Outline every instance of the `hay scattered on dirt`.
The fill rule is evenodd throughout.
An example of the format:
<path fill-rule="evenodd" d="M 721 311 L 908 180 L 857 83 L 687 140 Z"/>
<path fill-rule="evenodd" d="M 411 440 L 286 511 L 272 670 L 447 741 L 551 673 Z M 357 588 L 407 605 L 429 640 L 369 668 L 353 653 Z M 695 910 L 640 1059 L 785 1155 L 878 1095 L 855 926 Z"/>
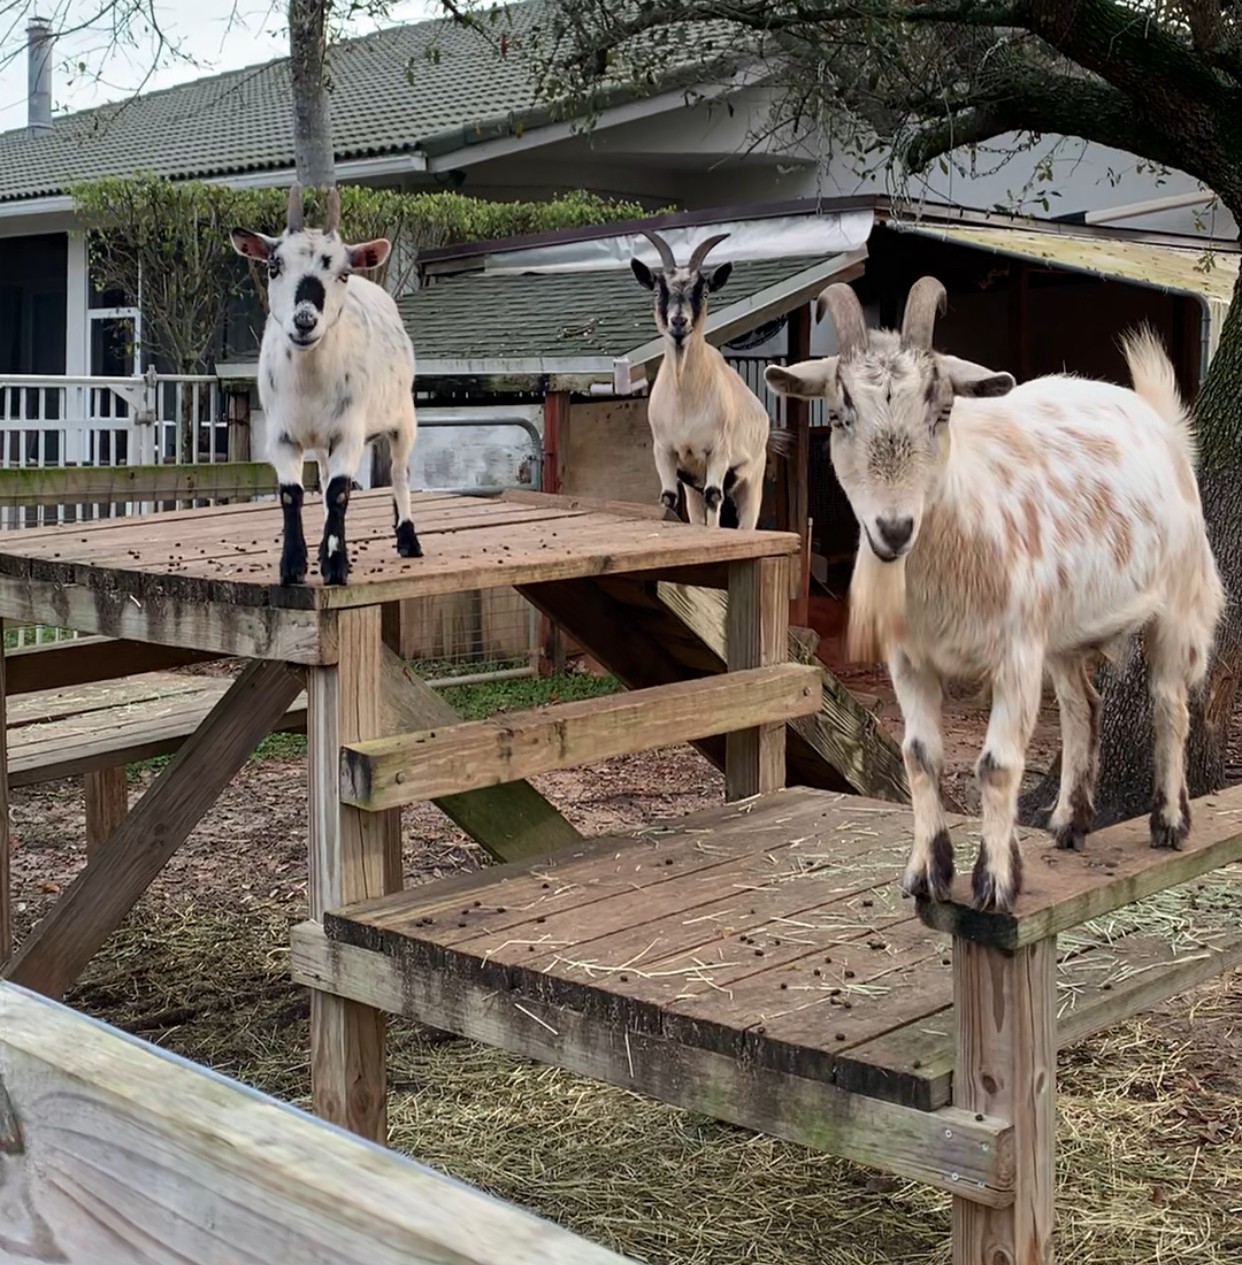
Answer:
<path fill-rule="evenodd" d="M 394 1022 L 390 1058 L 392 1144 L 420 1159 L 540 1213 L 636 1259 L 673 1265 L 807 1265 L 943 1265 L 948 1262 L 949 1200 L 927 1189 L 504 1054 Z M 1061 1060 L 1058 1181 L 1059 1257 L 1079 1265 L 1236 1265 L 1242 1252 L 1242 975 L 1237 972 L 1148 1018 L 1129 1022 L 1068 1052 Z M 255 903 L 240 917 L 185 901 L 142 909 L 97 958 L 71 1003 L 189 1057 L 305 1107 L 308 1090 L 306 1001 L 287 979 L 288 927 L 297 914 L 287 904 Z"/>

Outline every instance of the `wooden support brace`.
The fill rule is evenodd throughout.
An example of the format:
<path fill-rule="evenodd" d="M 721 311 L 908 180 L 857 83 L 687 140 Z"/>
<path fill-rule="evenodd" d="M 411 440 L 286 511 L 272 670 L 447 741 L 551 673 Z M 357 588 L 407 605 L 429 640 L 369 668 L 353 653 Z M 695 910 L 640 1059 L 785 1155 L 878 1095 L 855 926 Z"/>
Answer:
<path fill-rule="evenodd" d="M 230 781 L 301 691 L 301 673 L 282 663 L 258 660 L 247 667 L 112 835 L 103 844 L 2 973 L 7 978 L 50 996 L 59 996 L 72 984 L 93 955 L 120 923 Z"/>
<path fill-rule="evenodd" d="M 128 812 L 128 794 L 127 765 L 122 764 L 86 772 L 84 776 L 86 843 L 88 860 L 97 853 L 100 847 L 122 823 Z"/>
<path fill-rule="evenodd" d="M 728 671 L 767 666 L 787 660 L 788 613 L 788 558 L 763 558 L 730 565 L 726 657 Z M 726 799 L 733 800 L 779 789 L 785 785 L 785 727 L 783 721 L 769 721 L 730 734 L 726 741 Z"/>
<path fill-rule="evenodd" d="M 434 799 L 436 806 L 499 861 L 514 861 L 546 855 L 581 841 L 582 835 L 527 781 L 518 782 Z M 381 663 L 381 694 L 383 710 L 383 733 L 391 734 L 457 723 L 461 720 L 441 695 L 419 678 L 387 647 Z"/>
<path fill-rule="evenodd" d="M 372 814 L 340 803 L 340 744 L 379 735 L 382 728 L 382 664 L 386 649 L 381 640 L 381 608 L 374 606 L 345 609 L 338 614 L 339 664 L 308 669 L 308 769 L 310 816 L 309 906 L 312 919 L 322 920 L 325 911 L 401 889 L 400 810 Z M 319 1116 L 381 1144 L 387 1141 L 385 1077 L 386 1016 L 369 1006 L 314 990 L 311 995 L 311 1071 L 314 1108 Z"/>
<path fill-rule="evenodd" d="M 777 725 L 782 733 L 784 720 L 818 710 L 820 673 L 810 666 L 780 664 L 584 700 L 477 721 L 343 745 L 341 763 L 343 802 L 372 811 L 509 782 L 538 774 L 759 725 Z"/>
<path fill-rule="evenodd" d="M 1053 1265 L 1056 1038 L 1056 941 L 1052 937 L 1010 953 L 959 938 L 954 943 L 954 986 L 958 1061 L 954 1079 L 954 1105 L 960 1109 L 1010 1121 L 1013 1127 L 1014 1197 L 1012 1205 L 998 1209 L 976 1199 L 967 1187 L 953 1200 L 953 1265 Z"/>

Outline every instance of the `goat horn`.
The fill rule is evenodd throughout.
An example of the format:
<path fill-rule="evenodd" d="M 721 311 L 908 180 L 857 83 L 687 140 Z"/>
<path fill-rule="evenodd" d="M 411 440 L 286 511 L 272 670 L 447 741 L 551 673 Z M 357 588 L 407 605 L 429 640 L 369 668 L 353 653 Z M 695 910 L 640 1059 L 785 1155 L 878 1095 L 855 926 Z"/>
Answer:
<path fill-rule="evenodd" d="M 327 197 L 327 216 L 324 230 L 325 234 L 335 234 L 338 230 L 340 225 L 341 211 L 339 189 L 334 185 L 329 191 Z"/>
<path fill-rule="evenodd" d="M 287 230 L 292 233 L 301 231 L 304 224 L 304 213 L 301 186 L 296 181 L 290 186 L 287 215 Z"/>
<path fill-rule="evenodd" d="M 723 233 L 709 238 L 694 249 L 688 264 L 688 270 L 693 273 L 700 267 L 707 254 L 717 245 L 728 237 L 731 233 Z"/>
<path fill-rule="evenodd" d="M 904 349 L 931 350 L 936 314 L 944 312 L 947 298 L 945 286 L 933 276 L 924 276 L 915 282 L 909 292 L 901 332 L 901 344 Z"/>
<path fill-rule="evenodd" d="M 653 244 L 659 253 L 664 270 L 669 273 L 676 271 L 676 264 L 672 250 L 665 241 L 654 233 L 643 231 L 643 235 Z"/>
<path fill-rule="evenodd" d="M 820 293 L 817 303 L 817 319 L 822 320 L 826 312 L 831 314 L 841 356 L 847 358 L 865 349 L 869 341 L 865 319 L 857 295 L 849 285 L 844 283 L 834 283 Z"/>

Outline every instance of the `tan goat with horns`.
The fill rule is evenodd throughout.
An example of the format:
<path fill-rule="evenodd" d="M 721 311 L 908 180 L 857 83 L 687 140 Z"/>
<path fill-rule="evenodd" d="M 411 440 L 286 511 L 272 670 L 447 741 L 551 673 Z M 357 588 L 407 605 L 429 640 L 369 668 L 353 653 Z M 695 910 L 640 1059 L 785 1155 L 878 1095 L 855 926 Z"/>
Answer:
<path fill-rule="evenodd" d="M 1060 793 L 1049 822 L 1059 847 L 1081 849 L 1093 822 L 1099 751 L 1099 701 L 1090 673 L 1099 654 L 1115 657 L 1137 631 L 1144 631 L 1153 703 L 1156 780 L 1150 826 L 1152 846 L 1178 848 L 1191 827 L 1184 765 L 1189 693 L 1205 675 L 1225 597 L 1206 535 L 1195 474 L 1196 446 L 1170 362 L 1150 330 L 1129 334 L 1122 345 L 1135 389 L 1063 375 L 1045 376 L 1015 387 L 1012 376 L 932 351 L 932 333 L 946 293 L 936 278 L 924 277 L 910 291 L 901 332 L 868 330 L 857 297 L 848 285 L 831 285 L 820 298 L 820 312 L 830 312 L 840 346 L 838 356 L 765 370 L 769 387 L 782 394 L 825 399 L 832 425 L 832 464 L 862 529 L 850 597 L 852 650 L 861 657 L 886 656 L 905 724 L 903 749 L 914 809 L 914 841 L 902 888 L 916 897 L 947 898 L 955 866 L 938 790 L 943 760 L 940 720 L 943 683 L 954 678 L 991 686 L 991 716 L 977 769 L 982 801 L 982 842 L 972 881 L 976 907 L 1008 909 L 1021 888 L 1021 862 L 1015 834 L 1017 798 L 1046 670 L 1055 685 L 1061 717 L 1063 753 Z"/>
<path fill-rule="evenodd" d="M 650 395 L 648 413 L 663 505 L 674 510 L 678 502 L 678 484 L 684 484 L 690 521 L 714 526 L 725 525 L 754 530 L 759 517 L 767 455 L 792 452 L 792 438 L 786 430 L 772 430 L 766 407 L 704 336 L 708 293 L 720 290 L 733 267 L 726 261 L 707 273 L 701 269 L 707 253 L 730 235 L 721 233 L 697 244 L 686 267 L 679 269 L 668 243 L 654 233 L 643 232 L 661 257 L 662 269 L 654 272 L 635 256 L 630 264 L 639 282 L 655 294 L 655 322 L 664 339 L 666 351 Z"/>

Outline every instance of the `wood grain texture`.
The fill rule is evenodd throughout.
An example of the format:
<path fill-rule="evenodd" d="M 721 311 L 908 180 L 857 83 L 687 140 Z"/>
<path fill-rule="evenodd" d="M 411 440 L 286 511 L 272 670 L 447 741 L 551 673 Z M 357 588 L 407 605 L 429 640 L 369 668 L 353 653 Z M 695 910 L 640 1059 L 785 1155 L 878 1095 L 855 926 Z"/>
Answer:
<path fill-rule="evenodd" d="M 784 1074 L 700 1048 L 696 1048 L 550 1004 L 517 990 L 498 990 L 453 975 L 403 970 L 400 961 L 326 939 L 319 925 L 308 923 L 293 928 L 293 978 L 318 989 L 330 988 L 439 1028 L 725 1120 L 949 1190 L 955 1187 L 951 1174 L 972 1182 L 980 1198 L 1002 1206 L 1012 1199 L 1013 1158 L 1008 1127 L 1003 1121 L 950 1108 L 930 1114 L 844 1093 L 830 1083 Z"/>
<path fill-rule="evenodd" d="M 954 982 L 957 1047 L 954 1105 L 961 1109 L 1007 1120 L 1013 1125 L 1014 1184 L 1012 1205 L 999 1209 L 979 1201 L 968 1179 L 961 1182 L 953 1204 L 953 1265 L 1049 1265 L 1053 1263 L 1056 1045 L 1055 1006 L 1056 941 L 1044 940 L 1011 953 L 960 939 L 954 945 Z"/>
<path fill-rule="evenodd" d="M 436 799 L 436 806 L 500 862 L 544 856 L 581 841 L 582 835 L 529 782 L 517 781 L 505 785 Z M 396 734 L 437 725 L 453 725 L 461 720 L 440 694 L 422 680 L 390 650 L 381 660 L 381 693 L 384 734 Z"/>
<path fill-rule="evenodd" d="M 9 697 L 35 692 L 80 685 L 217 659 L 219 655 L 213 652 L 98 636 L 93 636 L 9 650 Z"/>
<path fill-rule="evenodd" d="M 340 613 L 338 629 L 340 660 L 336 667 L 312 669 L 308 674 L 308 770 L 310 809 L 308 896 L 311 918 L 322 919 L 325 912 L 347 903 L 385 895 L 401 888 L 400 810 L 372 814 L 341 804 L 339 793 L 340 744 L 382 733 L 382 663 L 388 651 L 382 641 L 381 609 L 374 606 Z M 311 1079 L 315 1112 L 321 1117 L 381 1144 L 387 1140 L 385 1076 L 387 1023 L 382 1012 L 357 1002 L 315 991 L 311 995 Z"/>
<path fill-rule="evenodd" d="M 4 977 L 50 996 L 58 996 L 66 990 L 198 823 L 219 794 L 289 707 L 301 688 L 301 673 L 282 663 L 255 662 L 247 667 L 155 781 L 26 941 L 4 971 Z"/>
<path fill-rule="evenodd" d="M 1042 940 L 1154 894 L 1178 885 L 1242 858 L 1242 785 L 1191 802 L 1193 830 L 1180 851 L 1154 850 L 1146 817 L 1121 823 L 1089 835 L 1084 852 L 1059 851 L 1043 832 L 1021 831 L 1025 885 L 1011 913 L 982 913 L 972 908 L 968 872 L 955 879 L 952 902 L 919 901 L 919 914 L 927 924 L 957 936 L 1012 950 Z"/>
<path fill-rule="evenodd" d="M 19 1124 L 20 1136 L 0 1153 L 0 1264 L 63 1263 L 75 1265 L 420 1265 L 626 1265 L 624 1259 L 532 1215 L 425 1167 L 326 1126 L 275 1100 L 14 986 L 0 985 L 0 1095 Z"/>
<path fill-rule="evenodd" d="M 729 574 L 726 650 L 727 671 L 771 666 L 787 659 L 789 563 L 787 559 L 766 558 L 732 564 Z M 725 763 L 726 799 L 734 800 L 776 790 L 785 784 L 785 725 L 783 720 L 767 721 L 727 734 Z"/>
<path fill-rule="evenodd" d="M 373 811 L 516 781 L 548 772 L 759 725 L 783 733 L 784 720 L 819 708 L 819 674 L 810 667 L 782 664 L 513 713 L 494 718 L 342 745 L 342 801 Z"/>
<path fill-rule="evenodd" d="M 86 846 L 88 861 L 125 818 L 128 811 L 127 767 L 124 763 L 87 772 L 84 776 L 85 825 Z"/>
<path fill-rule="evenodd" d="M 814 754 L 840 775 L 843 786 L 861 795 L 908 804 L 909 794 L 900 747 L 877 720 L 806 647 L 796 632 L 790 632 L 788 658 L 798 662 L 815 664 L 821 671 L 821 707 L 816 714 L 794 720 L 789 726 L 790 759 L 796 761 L 798 748 Z M 727 596 L 705 587 L 661 581 L 656 588 L 659 601 L 723 661 L 725 651 Z M 961 807 L 946 800 L 946 807 L 957 812 Z"/>

